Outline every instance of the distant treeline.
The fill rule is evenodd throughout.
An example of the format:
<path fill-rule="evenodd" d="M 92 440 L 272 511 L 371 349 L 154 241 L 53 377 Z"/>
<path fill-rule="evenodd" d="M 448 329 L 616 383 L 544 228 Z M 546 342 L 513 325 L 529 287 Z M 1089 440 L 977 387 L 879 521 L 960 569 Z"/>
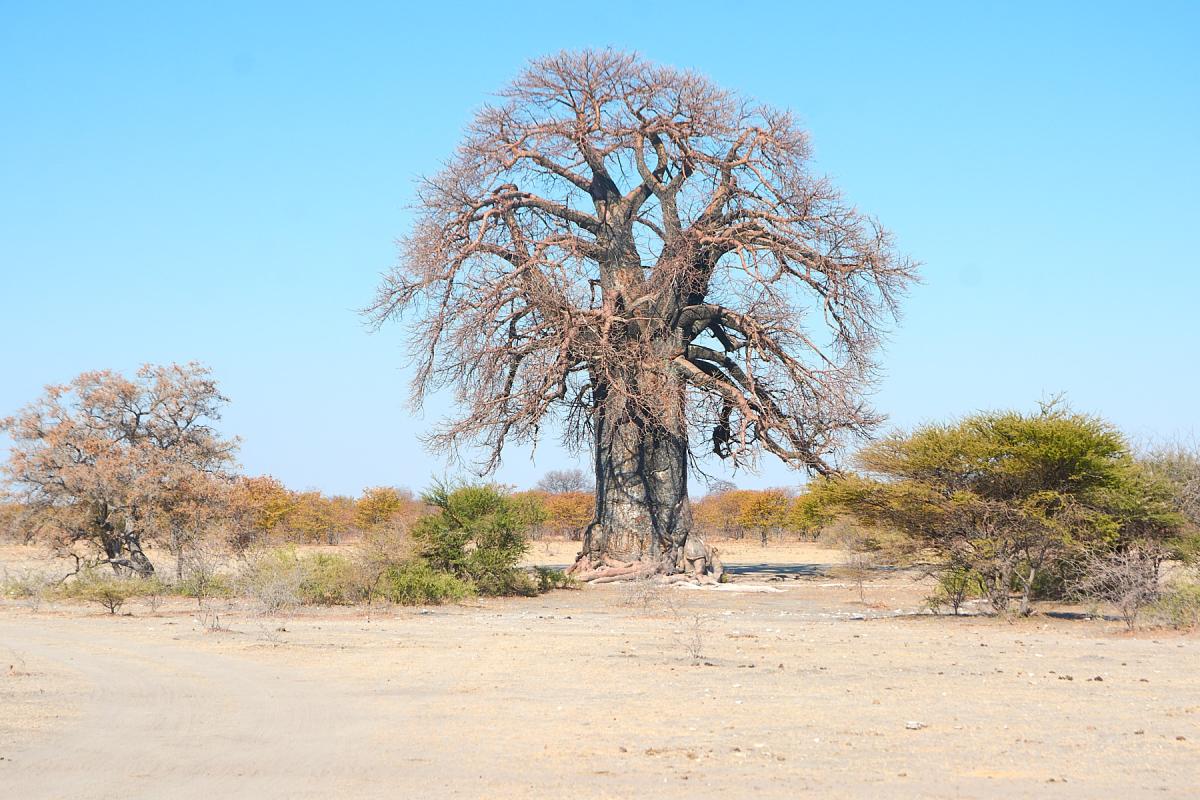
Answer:
<path fill-rule="evenodd" d="M 292 490 L 273 476 L 237 477 L 219 491 L 207 492 L 205 504 L 192 503 L 189 520 L 165 515 L 147 520 L 147 539 L 168 541 L 179 532 L 171 530 L 183 521 L 189 538 L 221 539 L 237 550 L 256 544 L 316 544 L 335 545 L 385 527 L 405 527 L 436 510 L 409 488 L 384 486 L 368 488 L 357 497 Z M 749 490 L 724 487 L 693 502 L 694 525 L 703 535 L 715 538 L 754 538 L 763 541 L 792 537 L 815 538 L 820 527 L 808 496 L 794 489 Z M 594 493 L 589 490 L 553 491 L 538 489 L 519 491 L 502 487 L 523 510 L 531 538 L 579 540 L 594 513 Z M 0 534 L 10 541 L 30 542 L 55 538 L 42 509 L 11 502 L 0 504 Z"/>

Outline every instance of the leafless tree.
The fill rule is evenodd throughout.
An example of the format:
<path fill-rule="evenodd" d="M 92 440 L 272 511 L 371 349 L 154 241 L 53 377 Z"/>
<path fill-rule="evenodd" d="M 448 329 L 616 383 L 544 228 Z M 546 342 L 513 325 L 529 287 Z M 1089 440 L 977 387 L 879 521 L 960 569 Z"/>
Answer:
<path fill-rule="evenodd" d="M 0 424 L 13 440 L 9 460 L 0 469 L 26 509 L 37 513 L 40 524 L 56 532 L 60 544 L 69 547 L 76 542 L 91 542 L 103 554 L 95 563 L 107 563 L 119 574 L 150 575 L 155 569 L 143 551 L 143 539 L 153 519 L 167 517 L 179 510 L 179 504 L 193 502 L 190 487 L 205 487 L 232 464 L 237 441 L 222 439 L 211 425 L 224 401 L 206 367 L 192 365 L 144 366 L 133 379 L 108 371 L 84 373 L 67 385 L 48 386 L 44 396 Z"/>
<path fill-rule="evenodd" d="M 599 568 L 676 572 L 692 525 L 686 484 L 689 461 L 708 451 L 742 465 L 764 450 L 797 467 L 824 474 L 845 437 L 864 434 L 880 420 L 863 402 L 881 332 L 894 316 L 896 299 L 916 273 L 912 263 L 896 255 L 888 232 L 845 202 L 827 180 L 809 171 L 809 139 L 790 114 L 740 98 L 693 72 L 652 65 L 634 54 L 606 50 L 563 53 L 535 61 L 477 117 L 446 168 L 421 184 L 414 227 L 403 242 L 400 263 L 383 280 L 368 315 L 377 324 L 405 315 L 411 326 L 414 405 L 435 390 L 452 387 L 463 412 L 429 437 L 435 450 L 479 443 L 488 452 L 482 468 L 495 468 L 507 443 L 536 443 L 548 417 L 559 416 L 567 443 L 593 449 L 598 503 L 575 571 L 587 575 Z"/>
<path fill-rule="evenodd" d="M 1182 511 L 1193 525 L 1200 526 L 1200 475 L 1193 478 L 1184 486 L 1180 496 L 1181 500 Z"/>
<path fill-rule="evenodd" d="M 727 480 L 714 478 L 707 482 L 707 494 L 710 496 L 720 496 L 737 490 L 736 484 Z"/>
<path fill-rule="evenodd" d="M 594 488 L 581 469 L 571 469 L 569 470 L 554 470 L 547 473 L 537 484 L 535 488 L 542 491 L 553 494 L 580 492 L 590 492 Z"/>
<path fill-rule="evenodd" d="M 1166 550 L 1153 545 L 1139 545 L 1115 551 L 1089 554 L 1082 564 L 1082 574 L 1072 585 L 1074 593 L 1085 598 L 1109 603 L 1116 607 L 1129 629 L 1134 629 L 1141 611 L 1159 597 L 1161 566 L 1167 556 Z"/>
<path fill-rule="evenodd" d="M 1200 527 L 1200 446 L 1196 442 L 1181 439 L 1156 444 L 1144 449 L 1139 456 L 1139 462 L 1149 475 L 1163 484 L 1171 494 L 1174 504 L 1190 525 Z"/>

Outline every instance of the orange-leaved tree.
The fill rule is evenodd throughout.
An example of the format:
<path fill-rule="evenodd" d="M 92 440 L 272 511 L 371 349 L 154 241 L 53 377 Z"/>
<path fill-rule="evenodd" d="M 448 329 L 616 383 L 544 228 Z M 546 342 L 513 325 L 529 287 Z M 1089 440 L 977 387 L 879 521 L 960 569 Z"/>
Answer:
<path fill-rule="evenodd" d="M 209 370 L 199 364 L 144 365 L 132 378 L 110 371 L 86 372 L 64 385 L 48 386 L 43 396 L 0 424 L 14 442 L 2 473 L 27 509 L 33 509 L 66 547 L 82 541 L 94 545 L 99 556 L 93 563 L 107 563 L 119 574 L 151 575 L 155 569 L 143 549 L 143 537 L 155 535 L 152 519 L 180 511 L 181 505 L 197 500 L 197 492 L 207 491 L 211 480 L 228 480 L 238 442 L 222 437 L 213 426 L 226 399 L 219 392 Z"/>

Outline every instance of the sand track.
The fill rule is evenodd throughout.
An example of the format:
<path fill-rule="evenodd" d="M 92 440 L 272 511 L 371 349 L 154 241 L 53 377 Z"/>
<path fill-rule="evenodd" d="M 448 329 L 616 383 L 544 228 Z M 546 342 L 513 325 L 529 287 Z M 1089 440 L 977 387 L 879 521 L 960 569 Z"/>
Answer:
<path fill-rule="evenodd" d="M 389 722 L 373 718 L 370 704 L 294 670 L 263 665 L 248 659 L 181 646 L 177 641 L 140 640 L 135 644 L 82 640 L 69 624 L 56 620 L 33 629 L 0 621 L 0 640 L 75 671 L 88 685 L 82 697 L 82 713 L 74 722 L 3 763 L 0 779 L 11 797 L 33 798 L 134 797 L 210 798 L 229 796 L 327 797 L 360 788 L 364 770 L 361 729 Z"/>

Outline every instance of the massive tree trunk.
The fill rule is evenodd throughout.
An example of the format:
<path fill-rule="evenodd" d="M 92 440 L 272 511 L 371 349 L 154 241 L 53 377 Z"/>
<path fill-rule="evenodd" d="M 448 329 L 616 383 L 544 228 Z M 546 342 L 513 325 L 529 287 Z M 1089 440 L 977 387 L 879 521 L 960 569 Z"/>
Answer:
<path fill-rule="evenodd" d="M 594 565 L 607 561 L 661 563 L 665 571 L 674 571 L 691 530 L 692 519 L 687 489 L 687 447 L 686 430 L 673 430 L 670 424 L 633 409 L 620 397 L 610 397 L 602 387 L 598 393 L 594 423 L 595 435 L 596 508 L 594 520 L 586 532 L 582 554 Z"/>
<path fill-rule="evenodd" d="M 677 397 L 680 408 L 665 408 L 654 414 L 599 382 L 594 393 L 595 408 L 593 414 L 596 499 L 594 518 L 586 531 L 581 552 L 572 572 L 582 579 L 603 581 L 684 573 L 708 581 L 720 578 L 721 566 L 714 553 L 693 530 L 691 509 L 687 485 L 688 447 L 686 422 L 681 412 L 682 396 Z"/>

